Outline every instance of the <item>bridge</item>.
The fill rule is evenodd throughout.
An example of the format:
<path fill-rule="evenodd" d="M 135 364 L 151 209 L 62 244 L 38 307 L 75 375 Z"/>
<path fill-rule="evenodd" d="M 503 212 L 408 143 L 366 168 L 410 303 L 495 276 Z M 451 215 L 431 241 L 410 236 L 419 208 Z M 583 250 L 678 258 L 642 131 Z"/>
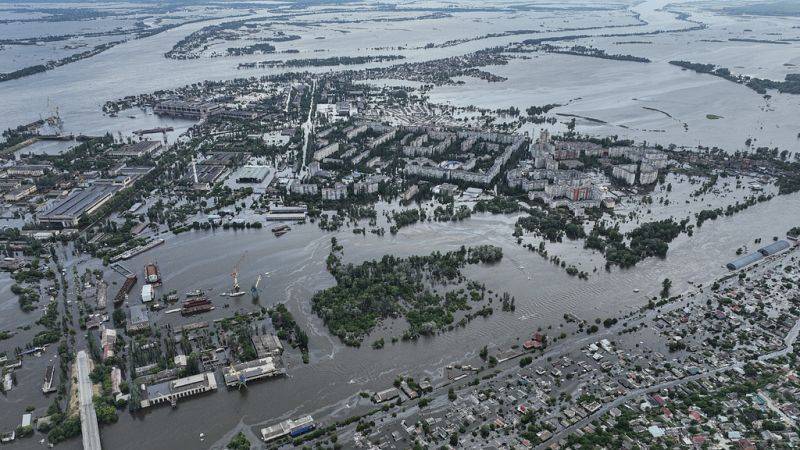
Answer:
<path fill-rule="evenodd" d="M 90 379 L 89 357 L 85 350 L 80 350 L 77 355 L 78 388 L 80 409 L 81 429 L 83 445 L 83 450 L 101 450 L 99 428 L 93 402 L 93 394 L 92 383 Z"/>

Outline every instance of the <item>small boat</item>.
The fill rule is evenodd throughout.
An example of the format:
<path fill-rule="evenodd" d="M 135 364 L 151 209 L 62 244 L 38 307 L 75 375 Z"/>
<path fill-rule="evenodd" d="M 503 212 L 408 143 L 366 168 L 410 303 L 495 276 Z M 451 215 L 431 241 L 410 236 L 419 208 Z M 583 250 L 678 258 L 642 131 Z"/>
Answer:
<path fill-rule="evenodd" d="M 638 289 L 634 289 L 633 292 L 635 293 L 639 293 L 640 291 L 640 289 L 636 288 Z"/>
<path fill-rule="evenodd" d="M 245 295 L 245 292 L 243 291 L 237 291 L 239 292 L 235 292 L 229 293 L 226 295 L 229 297 L 239 297 Z"/>

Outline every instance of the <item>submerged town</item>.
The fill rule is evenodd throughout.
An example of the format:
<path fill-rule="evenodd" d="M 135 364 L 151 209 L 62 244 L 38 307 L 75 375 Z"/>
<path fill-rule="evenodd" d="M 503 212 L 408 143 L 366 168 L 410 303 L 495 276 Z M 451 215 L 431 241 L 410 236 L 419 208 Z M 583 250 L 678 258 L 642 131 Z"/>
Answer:
<path fill-rule="evenodd" d="M 109 122 L 148 117 L 157 127 L 86 134 L 68 131 L 59 110 L 2 132 L 1 155 L 3 310 L 14 325 L 0 327 L 1 440 L 12 448 L 122 448 L 141 438 L 140 448 L 432 448 L 643 449 L 690 448 L 751 449 L 799 447 L 800 229 L 800 152 L 748 141 L 743 149 L 680 146 L 581 131 L 588 118 L 558 112 L 555 103 L 493 109 L 433 101 L 433 88 L 467 76 L 489 84 L 503 81 L 490 68 L 531 51 L 527 42 L 475 52 L 463 58 L 397 63 L 392 56 L 240 63 L 238 71 L 278 66 L 289 72 L 194 83 L 101 100 L 96 113 Z M 199 29 L 174 45 L 164 58 L 182 60 L 266 54 L 301 37 L 274 31 L 251 46 L 214 51 L 210 45 L 263 31 L 246 23 Z M 378 67 L 309 71 L 301 67 L 372 63 Z M 156 434 L 120 431 L 149 423 L 174 440 Z M 33 152 L 41 143 L 67 145 L 58 152 Z M 570 55 L 598 57 L 598 52 L 572 47 Z M 376 83 L 387 78 L 417 83 Z"/>

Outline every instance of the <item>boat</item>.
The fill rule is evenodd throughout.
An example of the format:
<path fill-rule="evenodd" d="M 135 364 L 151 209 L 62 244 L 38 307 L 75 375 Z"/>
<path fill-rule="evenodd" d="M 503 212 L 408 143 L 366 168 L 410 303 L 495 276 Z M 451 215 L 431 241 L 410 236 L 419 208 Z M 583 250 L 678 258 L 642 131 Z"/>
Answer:
<path fill-rule="evenodd" d="M 275 233 L 283 231 L 289 231 L 291 228 L 287 225 L 283 224 L 285 225 L 280 225 L 272 228 L 271 230 L 274 234 Z"/>
<path fill-rule="evenodd" d="M 147 134 L 151 134 L 164 133 L 174 131 L 174 127 L 160 127 L 156 128 L 139 130 L 134 131 L 133 133 L 140 136 Z"/>
<path fill-rule="evenodd" d="M 204 291 L 199 289 L 194 290 L 196 291 L 192 291 L 185 293 L 186 297 L 199 297 L 204 295 Z"/>
<path fill-rule="evenodd" d="M 53 385 L 55 369 L 55 364 L 49 364 L 45 372 L 45 377 L 43 382 L 42 391 L 45 394 L 47 394 L 58 391 Z"/>
<path fill-rule="evenodd" d="M 151 263 L 146 265 L 144 269 L 145 275 L 145 282 L 152 284 L 160 284 L 161 282 L 160 274 L 158 268 L 155 263 Z"/>
<path fill-rule="evenodd" d="M 196 297 L 186 300 L 182 305 L 180 310 L 182 315 L 187 316 L 191 315 L 198 314 L 210 311 L 214 309 L 213 304 L 207 297 L 203 296 L 201 297 Z"/>
<path fill-rule="evenodd" d="M 243 291 L 239 291 L 237 292 L 233 292 L 225 294 L 229 297 L 239 297 L 245 295 L 245 292 Z"/>

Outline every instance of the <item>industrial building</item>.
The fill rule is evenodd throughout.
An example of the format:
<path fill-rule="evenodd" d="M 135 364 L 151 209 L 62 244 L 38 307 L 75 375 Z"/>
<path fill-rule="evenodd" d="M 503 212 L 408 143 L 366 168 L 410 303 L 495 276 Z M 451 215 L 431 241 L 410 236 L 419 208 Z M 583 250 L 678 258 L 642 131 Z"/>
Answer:
<path fill-rule="evenodd" d="M 215 376 L 213 372 L 207 372 L 175 380 L 158 383 L 148 386 L 141 384 L 140 389 L 142 398 L 140 407 L 145 408 L 166 402 L 176 404 L 178 399 L 201 394 L 207 392 L 217 389 L 217 384 Z"/>
<path fill-rule="evenodd" d="M 265 221 L 294 221 L 294 222 L 306 220 L 306 213 L 293 213 L 281 214 L 269 213 L 265 215 Z"/>
<path fill-rule="evenodd" d="M 128 144 L 116 149 L 109 150 L 107 154 L 112 157 L 133 158 L 139 158 L 150 155 L 158 151 L 163 147 L 161 143 L 157 141 L 144 140 L 139 142 Z"/>
<path fill-rule="evenodd" d="M 52 170 L 52 166 L 43 164 L 30 164 L 26 165 L 22 164 L 7 168 L 5 173 L 9 176 L 20 177 L 40 177 Z"/>
<path fill-rule="evenodd" d="M 131 333 L 143 330 L 149 327 L 149 320 L 147 308 L 143 305 L 134 305 L 129 308 L 129 318 L 127 322 L 126 332 Z"/>
<path fill-rule="evenodd" d="M 372 400 L 376 403 L 382 403 L 399 397 L 400 394 L 397 388 L 392 387 L 385 390 L 374 393 Z"/>
<path fill-rule="evenodd" d="M 770 256 L 782 251 L 788 249 L 790 246 L 789 242 L 784 240 L 780 240 L 768 245 L 758 249 L 758 252 L 765 256 Z"/>
<path fill-rule="evenodd" d="M 96 211 L 104 204 L 111 199 L 120 187 L 113 184 L 96 184 L 87 188 L 76 190 L 71 193 L 64 199 L 55 203 L 52 207 L 41 213 L 37 214 L 36 220 L 39 225 L 59 226 L 64 228 L 77 226 L 81 217 L 87 214 L 91 214 Z"/>
<path fill-rule="evenodd" d="M 288 144 L 293 134 L 294 134 L 292 130 L 288 130 L 290 133 L 285 133 L 282 131 L 275 131 L 266 133 L 261 137 L 265 144 L 272 146 L 276 146 L 280 147 L 284 146 Z"/>
<path fill-rule="evenodd" d="M 35 184 L 29 185 L 22 185 L 7 192 L 4 196 L 4 200 L 11 202 L 16 202 L 20 201 L 26 197 L 35 193 L 37 189 Z"/>
<path fill-rule="evenodd" d="M 256 350 L 256 352 L 259 358 L 263 358 L 269 356 L 280 356 L 283 352 L 283 347 L 278 337 L 273 334 L 265 334 L 259 335 L 252 336 L 252 341 Z"/>
<path fill-rule="evenodd" d="M 153 108 L 153 112 L 158 115 L 163 115 L 175 117 L 180 117 L 198 119 L 209 115 L 221 107 L 215 103 L 199 102 L 194 102 L 179 100 L 168 100 L 158 104 Z"/>
<path fill-rule="evenodd" d="M 226 386 L 231 387 L 262 379 L 284 375 L 285 371 L 279 359 L 272 357 L 267 357 L 232 365 L 223 369 L 223 375 Z"/>
<path fill-rule="evenodd" d="M 192 185 L 193 189 L 198 190 L 210 190 L 215 183 L 226 173 L 227 169 L 225 165 L 215 164 L 205 164 L 205 160 L 203 163 L 194 163 L 190 165 L 186 178 Z"/>
<path fill-rule="evenodd" d="M 755 252 L 736 259 L 736 260 L 730 262 L 725 266 L 730 270 L 737 270 L 763 259 L 764 255 L 759 252 Z"/>
<path fill-rule="evenodd" d="M 754 263 L 764 258 L 765 257 L 774 255 L 791 247 L 791 244 L 785 240 L 780 240 L 758 249 L 757 251 L 739 258 L 726 264 L 726 267 L 730 270 L 737 270 Z"/>
<path fill-rule="evenodd" d="M 211 114 L 218 117 L 222 117 L 227 119 L 242 120 L 254 120 L 258 118 L 260 114 L 256 111 L 248 109 L 238 109 L 226 107 L 222 107 L 215 110 Z"/>
<path fill-rule="evenodd" d="M 269 168 L 266 166 L 244 166 L 238 173 L 236 179 L 237 183 L 261 183 L 266 179 L 270 172 Z"/>
<path fill-rule="evenodd" d="M 294 420 L 289 419 L 273 426 L 267 427 L 261 429 L 262 440 L 269 442 L 285 436 L 290 436 L 295 437 L 305 433 L 314 429 L 315 425 L 312 416 L 308 415 Z"/>
<path fill-rule="evenodd" d="M 269 208 L 269 212 L 273 214 L 303 214 L 307 213 L 308 209 L 307 205 L 296 205 L 292 206 L 274 205 Z"/>

